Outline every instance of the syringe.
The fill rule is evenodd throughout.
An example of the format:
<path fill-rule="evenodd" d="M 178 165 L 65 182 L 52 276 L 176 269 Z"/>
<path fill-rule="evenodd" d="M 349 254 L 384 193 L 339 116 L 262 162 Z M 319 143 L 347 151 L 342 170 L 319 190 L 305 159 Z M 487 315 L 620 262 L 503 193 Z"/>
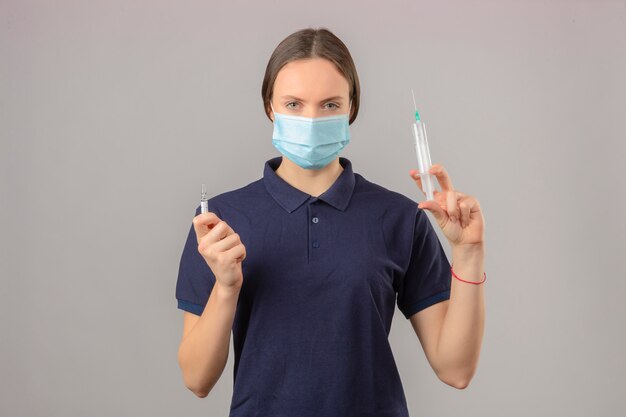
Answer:
<path fill-rule="evenodd" d="M 206 194 L 205 184 L 202 184 L 200 207 L 201 207 L 201 213 L 205 213 L 208 212 L 208 202 Z"/>
<path fill-rule="evenodd" d="M 418 174 L 421 179 L 422 188 L 426 195 L 427 200 L 434 200 L 434 182 L 432 174 L 427 173 L 432 165 L 429 151 L 425 125 L 420 119 L 417 109 L 414 94 L 412 89 L 413 98 L 415 109 L 415 117 L 416 121 L 413 124 L 414 144 L 415 142 L 418 166 Z"/>

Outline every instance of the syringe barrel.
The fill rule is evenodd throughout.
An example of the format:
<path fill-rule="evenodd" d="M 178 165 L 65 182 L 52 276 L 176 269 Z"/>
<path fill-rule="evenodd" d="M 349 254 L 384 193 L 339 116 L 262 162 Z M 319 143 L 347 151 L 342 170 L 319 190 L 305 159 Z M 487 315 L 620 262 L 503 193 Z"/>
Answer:
<path fill-rule="evenodd" d="M 434 183 L 433 176 L 428 172 L 432 165 L 428 145 L 425 124 L 421 121 L 417 121 L 413 123 L 414 142 L 415 146 L 418 165 L 418 171 L 420 175 L 422 186 L 428 200 L 434 200 Z"/>
<path fill-rule="evenodd" d="M 430 168 L 432 164 L 431 162 L 426 132 L 425 123 L 420 121 L 416 121 L 413 125 L 414 137 L 417 155 L 418 165 L 418 169 L 420 173 L 427 172 Z"/>

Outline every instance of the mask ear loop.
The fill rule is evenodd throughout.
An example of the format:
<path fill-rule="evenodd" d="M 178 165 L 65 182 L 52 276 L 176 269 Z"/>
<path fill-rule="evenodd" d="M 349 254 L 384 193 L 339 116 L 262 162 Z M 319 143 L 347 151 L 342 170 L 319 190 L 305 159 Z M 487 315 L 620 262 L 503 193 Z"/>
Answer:
<path fill-rule="evenodd" d="M 276 118 L 275 114 L 275 110 L 273 108 L 273 104 L 270 100 L 270 104 L 272 111 L 274 119 L 273 122 L 275 122 Z"/>

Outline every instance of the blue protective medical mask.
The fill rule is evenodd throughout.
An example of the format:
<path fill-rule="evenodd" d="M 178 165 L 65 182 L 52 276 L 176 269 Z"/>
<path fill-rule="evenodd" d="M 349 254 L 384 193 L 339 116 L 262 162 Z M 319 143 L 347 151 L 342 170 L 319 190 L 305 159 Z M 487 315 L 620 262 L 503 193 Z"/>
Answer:
<path fill-rule="evenodd" d="M 276 113 L 271 105 L 274 116 L 274 128 L 272 140 L 273 145 L 286 157 L 301 167 L 307 169 L 321 169 L 332 161 L 350 141 L 349 120 L 349 113 L 345 114 L 313 118 Z"/>

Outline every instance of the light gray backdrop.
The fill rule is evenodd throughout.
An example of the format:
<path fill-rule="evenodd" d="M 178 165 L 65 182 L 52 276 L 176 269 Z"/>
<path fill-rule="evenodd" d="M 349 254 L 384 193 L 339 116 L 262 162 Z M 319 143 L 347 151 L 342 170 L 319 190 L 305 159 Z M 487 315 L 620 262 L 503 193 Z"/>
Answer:
<path fill-rule="evenodd" d="M 343 152 L 365 178 L 421 201 L 422 195 L 407 173 L 416 163 L 410 128 L 413 111 L 410 89 L 414 87 L 422 117 L 427 124 L 433 161 L 446 166 L 457 189 L 478 197 L 486 220 L 486 331 L 477 374 L 465 391 L 449 387 L 436 378 L 408 321 L 397 311 L 390 336 L 412 416 L 614 416 L 625 407 L 625 225 L 626 1 L 375 1 L 255 2 L 4 0 L 0 2 L 1 259 L 0 416 L 227 416 L 232 390 L 233 351 L 223 376 L 208 397 L 200 400 L 184 387 L 176 358 L 184 313 L 176 308 L 174 293 L 181 251 L 204 181 L 211 195 L 246 185 L 261 177 L 264 161 L 279 154 L 271 144 L 272 124 L 263 113 L 260 88 L 269 54 L 284 37 L 303 27 L 328 27 L 347 44 L 357 65 L 362 89 L 360 115 L 352 127 L 352 142 Z"/>

